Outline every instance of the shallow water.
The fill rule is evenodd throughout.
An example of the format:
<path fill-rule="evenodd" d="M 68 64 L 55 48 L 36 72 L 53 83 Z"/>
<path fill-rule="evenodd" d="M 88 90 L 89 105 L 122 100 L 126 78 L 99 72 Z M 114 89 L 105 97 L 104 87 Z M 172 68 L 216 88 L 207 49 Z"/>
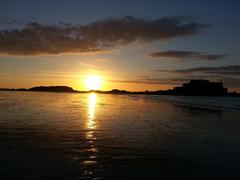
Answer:
<path fill-rule="evenodd" d="M 240 97 L 223 97 L 199 96 L 179 96 L 161 95 L 154 95 L 150 96 L 142 96 L 142 98 L 150 99 L 155 100 L 162 100 L 167 101 L 173 103 L 177 105 L 186 106 L 192 108 L 206 109 L 211 110 L 230 111 L 240 112 Z M 139 98 L 139 96 L 135 96 L 138 98 Z M 133 94 L 132 97 L 135 97 Z"/>
<path fill-rule="evenodd" d="M 236 111 L 199 109 L 188 106 L 180 106 L 165 100 L 153 100 L 148 97 L 140 96 L 88 94 L 52 93 L 30 92 L 0 92 L 0 179 L 57 179 L 161 179 L 207 179 L 240 179 L 240 112 Z"/>

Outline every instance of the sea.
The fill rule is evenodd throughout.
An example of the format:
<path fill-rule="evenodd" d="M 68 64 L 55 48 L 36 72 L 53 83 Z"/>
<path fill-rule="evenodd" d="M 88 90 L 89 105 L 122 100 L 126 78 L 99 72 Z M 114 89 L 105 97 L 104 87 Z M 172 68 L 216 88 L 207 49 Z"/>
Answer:
<path fill-rule="evenodd" d="M 0 179 L 32 179 L 36 180 L 69 179 L 148 179 L 225 179 L 240 179 L 240 97 L 201 97 L 179 96 L 149 95 L 118 95 L 87 93 L 24 92 L 0 91 Z"/>

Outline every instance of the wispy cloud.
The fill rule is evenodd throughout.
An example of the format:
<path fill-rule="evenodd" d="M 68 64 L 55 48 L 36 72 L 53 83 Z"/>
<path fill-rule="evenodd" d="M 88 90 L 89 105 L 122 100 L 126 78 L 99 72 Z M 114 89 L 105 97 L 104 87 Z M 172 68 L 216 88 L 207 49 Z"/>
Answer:
<path fill-rule="evenodd" d="M 189 81 L 191 79 L 190 77 L 182 78 L 155 78 L 145 77 L 147 78 L 143 78 L 128 80 L 108 80 L 111 82 L 125 83 L 142 84 L 150 84 L 167 85 L 175 85 L 185 82 Z"/>
<path fill-rule="evenodd" d="M 229 66 L 211 67 L 201 67 L 185 69 L 171 70 L 155 70 L 153 71 L 164 72 L 178 73 L 182 74 L 199 73 L 209 74 L 224 75 L 240 75 L 240 65 L 229 65 Z"/>
<path fill-rule="evenodd" d="M 0 30 L 0 54 L 17 55 L 36 55 L 51 54 L 74 53 L 79 53 L 100 52 L 113 49 L 118 46 L 124 45 L 128 45 L 134 42 L 147 43 L 155 41 L 162 41 L 177 37 L 180 37 L 198 34 L 210 26 L 193 21 L 190 17 L 183 16 L 165 17 L 155 20 L 151 20 L 129 16 L 124 17 L 112 18 L 95 22 L 91 24 L 83 26 L 81 25 L 74 25 L 63 23 L 52 25 L 44 25 L 37 22 L 31 22 L 21 29 L 7 30 Z M 217 59 L 213 55 L 210 59 Z"/>
<path fill-rule="evenodd" d="M 212 54 L 201 52 L 189 51 L 185 51 L 171 50 L 169 51 L 163 51 L 150 53 L 149 56 L 153 58 L 157 58 L 179 60 L 183 61 L 188 60 L 204 60 L 213 61 L 220 60 L 226 58 L 226 55 L 220 54 Z"/>

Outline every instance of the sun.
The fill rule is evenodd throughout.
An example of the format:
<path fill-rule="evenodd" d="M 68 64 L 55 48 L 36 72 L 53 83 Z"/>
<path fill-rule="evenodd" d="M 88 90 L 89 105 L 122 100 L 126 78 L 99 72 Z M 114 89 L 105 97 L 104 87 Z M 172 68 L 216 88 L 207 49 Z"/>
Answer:
<path fill-rule="evenodd" d="M 89 77 L 88 75 L 84 81 L 86 90 L 87 89 L 88 90 L 100 90 L 102 86 L 103 81 L 101 77 L 97 75 L 90 75 Z"/>

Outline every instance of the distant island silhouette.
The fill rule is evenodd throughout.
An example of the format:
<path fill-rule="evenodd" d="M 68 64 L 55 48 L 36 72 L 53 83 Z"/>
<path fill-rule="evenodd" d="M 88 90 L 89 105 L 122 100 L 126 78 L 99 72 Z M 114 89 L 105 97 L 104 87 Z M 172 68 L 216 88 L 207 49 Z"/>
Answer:
<path fill-rule="evenodd" d="M 37 87 L 33 87 L 29 89 L 26 90 L 31 91 L 35 91 L 50 92 L 74 92 L 76 91 L 72 88 L 67 86 L 39 86 Z"/>
<path fill-rule="evenodd" d="M 178 87 L 173 87 L 175 88 L 167 90 L 147 91 L 149 90 L 143 91 L 130 91 L 115 89 L 108 91 L 95 90 L 85 91 L 79 91 L 67 86 L 40 86 L 34 87 L 27 89 L 24 88 L 16 89 L 0 88 L 0 91 L 27 91 L 48 92 L 56 92 L 77 93 L 87 93 L 92 92 L 106 94 L 133 94 L 154 95 L 172 95 L 193 96 L 240 96 L 240 94 L 236 92 L 228 92 L 228 89 L 224 87 L 222 82 L 211 82 L 208 80 L 190 80 L 190 82 L 188 83 L 183 83 L 183 85 Z"/>

